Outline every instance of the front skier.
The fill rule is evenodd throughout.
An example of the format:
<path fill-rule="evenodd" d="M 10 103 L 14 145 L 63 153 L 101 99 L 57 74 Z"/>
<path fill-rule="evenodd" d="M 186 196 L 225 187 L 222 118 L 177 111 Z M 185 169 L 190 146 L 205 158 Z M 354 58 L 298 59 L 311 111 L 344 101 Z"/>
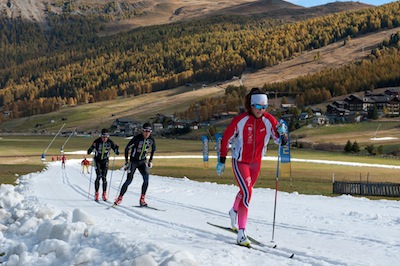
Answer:
<path fill-rule="evenodd" d="M 248 210 L 252 194 L 253 187 L 256 182 L 260 172 L 262 156 L 266 153 L 266 148 L 271 136 L 278 145 L 281 137 L 279 137 L 281 129 L 276 118 L 267 112 L 268 100 L 267 95 L 257 88 L 253 88 L 246 96 L 245 101 L 246 112 L 236 116 L 233 119 L 226 129 L 221 142 L 220 159 L 216 167 L 217 174 L 220 175 L 224 173 L 226 158 L 230 141 L 232 144 L 232 166 L 233 172 L 240 190 L 237 194 L 232 208 L 229 212 L 232 229 L 238 230 L 237 242 L 239 245 L 248 246 L 251 244 L 245 232 L 248 214 Z M 286 144 L 287 140 L 287 134 L 286 137 L 282 137 L 282 145 Z"/>
<path fill-rule="evenodd" d="M 147 203 L 145 201 L 145 195 L 148 187 L 149 181 L 149 170 L 152 166 L 152 162 L 153 156 L 156 150 L 156 146 L 154 138 L 151 135 L 152 129 L 150 123 L 144 123 L 143 125 L 141 134 L 134 136 L 127 145 L 125 149 L 125 162 L 126 160 L 125 169 L 128 171 L 127 178 L 121 189 L 120 193 L 117 199 L 114 204 L 119 205 L 122 201 L 123 196 L 127 190 L 133 179 L 134 173 L 138 168 L 143 178 L 143 184 L 142 184 L 140 201 L 139 202 L 140 206 L 147 206 Z M 149 148 L 151 148 L 151 154 L 147 162 L 147 156 Z M 130 154 L 130 159 L 128 162 L 129 152 Z"/>

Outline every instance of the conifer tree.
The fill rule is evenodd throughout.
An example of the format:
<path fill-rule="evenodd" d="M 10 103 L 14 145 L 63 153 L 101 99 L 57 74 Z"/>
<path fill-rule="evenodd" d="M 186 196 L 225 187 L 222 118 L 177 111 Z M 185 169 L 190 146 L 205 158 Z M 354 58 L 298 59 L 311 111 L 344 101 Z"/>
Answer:
<path fill-rule="evenodd" d="M 349 153 L 352 152 L 352 145 L 350 141 L 351 140 L 348 140 L 344 148 L 345 153 Z"/>

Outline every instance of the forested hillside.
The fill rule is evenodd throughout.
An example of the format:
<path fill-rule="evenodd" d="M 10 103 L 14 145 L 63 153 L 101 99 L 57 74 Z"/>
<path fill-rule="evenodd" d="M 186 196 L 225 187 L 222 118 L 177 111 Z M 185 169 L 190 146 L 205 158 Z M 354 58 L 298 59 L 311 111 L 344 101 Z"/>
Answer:
<path fill-rule="evenodd" d="M 227 80 L 240 75 L 247 69 L 255 70 L 275 65 L 331 43 L 341 41 L 343 45 L 360 35 L 384 29 L 400 27 L 400 2 L 351 12 L 345 12 L 291 23 L 259 17 L 222 16 L 137 29 L 108 37 L 98 37 L 97 33 L 102 29 L 104 17 L 71 15 L 59 16 L 50 19 L 51 30 L 47 32 L 37 24 L 21 20 L 0 20 L 0 105 L 11 112 L 9 117 L 0 116 L 1 120 L 55 111 L 66 105 L 83 104 L 165 90 L 193 82 L 210 82 Z M 330 97 L 346 94 L 358 90 L 400 85 L 400 73 L 392 69 L 399 69 L 399 33 L 382 43 L 381 49 L 375 49 L 368 61 L 354 63 L 342 69 L 328 69 L 318 74 L 280 84 L 266 85 L 266 89 L 274 88 L 278 90 L 303 93 L 298 100 L 300 104 L 317 103 Z M 238 97 L 236 93 L 228 97 Z"/>

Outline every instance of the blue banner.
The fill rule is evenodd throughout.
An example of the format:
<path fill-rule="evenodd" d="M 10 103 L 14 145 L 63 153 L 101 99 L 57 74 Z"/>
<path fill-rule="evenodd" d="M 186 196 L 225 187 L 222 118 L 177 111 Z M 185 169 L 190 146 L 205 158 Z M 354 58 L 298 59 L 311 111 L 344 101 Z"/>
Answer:
<path fill-rule="evenodd" d="M 216 133 L 216 144 L 215 142 L 216 148 L 215 146 L 217 157 L 217 162 L 219 162 L 220 154 L 221 145 L 222 135 L 220 133 Z"/>
<path fill-rule="evenodd" d="M 279 155 L 280 159 L 280 176 L 283 177 L 291 177 L 291 168 L 290 141 L 290 136 L 289 131 L 287 131 L 287 135 L 288 139 L 286 144 L 284 145 L 280 145 Z M 286 128 L 288 128 L 287 124 L 284 120 L 280 119 L 279 122 L 285 124 Z"/>
<path fill-rule="evenodd" d="M 203 160 L 204 162 L 208 162 L 209 152 L 209 141 L 207 136 L 206 135 L 202 135 L 202 146 L 203 156 Z"/>

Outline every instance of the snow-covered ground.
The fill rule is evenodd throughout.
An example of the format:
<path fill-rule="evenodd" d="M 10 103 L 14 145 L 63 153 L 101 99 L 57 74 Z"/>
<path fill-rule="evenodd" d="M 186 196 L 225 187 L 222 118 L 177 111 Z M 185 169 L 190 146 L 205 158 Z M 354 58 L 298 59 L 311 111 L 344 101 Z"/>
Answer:
<path fill-rule="evenodd" d="M 7 265 L 159 265 L 167 266 L 184 265 L 340 265 L 398 265 L 400 258 L 400 201 L 378 200 L 374 201 L 350 196 L 328 197 L 279 192 L 278 195 L 274 243 L 271 243 L 275 191 L 271 189 L 254 189 L 247 229 L 249 235 L 268 245 L 277 244 L 276 250 L 265 246 L 262 251 L 249 249 L 235 245 L 236 235 L 211 226 L 207 222 L 229 226 L 228 210 L 230 209 L 237 191 L 236 186 L 197 182 L 182 178 L 151 176 L 147 199 L 149 204 L 165 211 L 137 208 L 142 180 L 138 172 L 118 208 L 110 208 L 111 204 L 106 202 L 93 202 L 93 184 L 88 185 L 95 177 L 81 173 L 80 160 L 68 160 L 64 171 L 59 162 L 47 163 L 46 170 L 20 177 L 19 186 L 0 185 L 0 264 Z M 109 171 L 108 179 L 111 183 L 109 196 L 111 200 L 115 199 L 124 172 L 120 170 Z M 292 253 L 296 255 L 291 259 L 287 257 Z"/>

